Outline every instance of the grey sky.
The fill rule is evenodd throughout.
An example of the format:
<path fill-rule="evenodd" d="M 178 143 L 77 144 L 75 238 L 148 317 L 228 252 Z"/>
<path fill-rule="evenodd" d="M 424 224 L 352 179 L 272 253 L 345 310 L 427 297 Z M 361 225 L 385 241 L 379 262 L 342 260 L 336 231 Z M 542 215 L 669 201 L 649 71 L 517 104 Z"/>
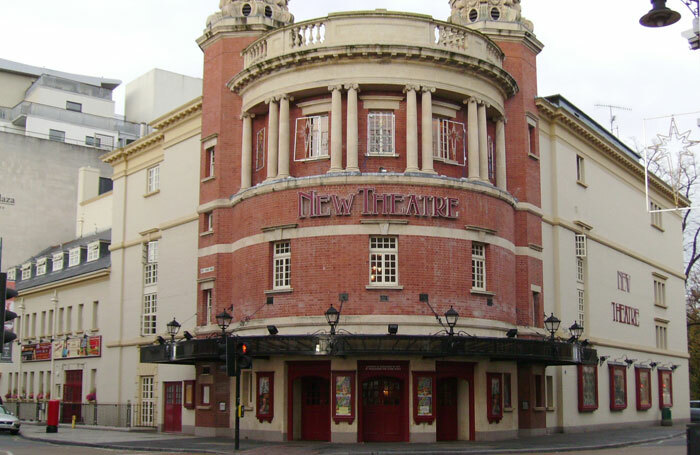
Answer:
<path fill-rule="evenodd" d="M 680 12 L 684 17 L 677 25 L 662 29 L 647 29 L 638 25 L 638 19 L 651 8 L 649 0 L 523 0 L 523 15 L 534 22 L 536 35 L 546 46 L 538 61 L 540 95 L 562 94 L 604 126 L 609 128 L 609 110 L 594 107 L 595 103 L 630 107 L 633 112 L 617 111 L 620 138 L 629 143 L 634 136 L 643 144 L 643 119 L 647 118 L 700 111 L 700 51 L 689 51 L 687 41 L 679 35 L 691 26 L 691 14 L 680 0 L 668 0 L 668 6 Z M 35 0 L 2 0 L 0 7 L 0 28 L 4 36 L 0 49 L 0 57 L 29 64 L 70 72 L 121 79 L 125 83 L 155 67 L 200 77 L 202 72 L 202 54 L 194 40 L 201 35 L 207 16 L 218 9 L 219 0 Z M 334 0 L 292 0 L 289 7 L 298 21 L 324 16 L 329 12 L 381 8 L 422 13 L 444 21 L 449 15 L 449 0 L 357 0 L 350 2 Z M 678 117 L 680 130 L 694 129 L 690 139 L 700 139 L 697 113 Z M 647 122 L 650 137 L 657 132 L 667 133 L 669 120 Z M 116 93 L 119 113 L 123 110 L 123 86 Z"/>

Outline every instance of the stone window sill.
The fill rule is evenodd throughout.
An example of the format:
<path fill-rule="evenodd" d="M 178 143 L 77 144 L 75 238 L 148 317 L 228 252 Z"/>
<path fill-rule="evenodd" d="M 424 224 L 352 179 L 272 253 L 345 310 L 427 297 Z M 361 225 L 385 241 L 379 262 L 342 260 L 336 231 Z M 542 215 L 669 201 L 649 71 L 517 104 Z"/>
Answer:
<path fill-rule="evenodd" d="M 160 191 L 159 189 L 152 192 L 148 193 L 147 193 L 143 195 L 144 198 L 148 198 L 156 195 L 160 193 Z"/>

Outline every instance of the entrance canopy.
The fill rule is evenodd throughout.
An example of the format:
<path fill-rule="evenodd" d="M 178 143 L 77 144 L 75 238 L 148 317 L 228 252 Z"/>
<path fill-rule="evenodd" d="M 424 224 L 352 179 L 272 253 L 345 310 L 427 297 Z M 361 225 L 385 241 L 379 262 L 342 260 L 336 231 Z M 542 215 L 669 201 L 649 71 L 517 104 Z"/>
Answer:
<path fill-rule="evenodd" d="M 473 358 L 477 357 L 500 361 L 506 360 L 547 365 L 562 365 L 595 364 L 598 360 L 596 350 L 574 343 L 545 340 L 436 335 L 428 336 L 398 335 L 355 335 L 345 334 L 335 335 L 319 334 L 315 335 L 290 335 L 240 336 L 239 341 L 248 345 L 250 355 L 259 358 L 266 358 L 278 356 L 305 356 L 316 357 L 333 356 L 348 357 L 371 356 L 421 356 L 425 358 L 452 358 L 456 357 Z M 226 356 L 223 338 L 186 340 L 158 345 L 145 346 L 141 348 L 141 363 L 162 363 L 193 364 L 204 361 L 225 361 Z"/>

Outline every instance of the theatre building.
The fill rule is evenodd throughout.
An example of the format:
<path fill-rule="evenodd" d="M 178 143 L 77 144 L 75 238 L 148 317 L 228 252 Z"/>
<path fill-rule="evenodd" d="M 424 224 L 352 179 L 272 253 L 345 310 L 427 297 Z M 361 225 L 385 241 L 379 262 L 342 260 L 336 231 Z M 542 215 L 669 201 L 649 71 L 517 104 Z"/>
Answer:
<path fill-rule="evenodd" d="M 533 24 L 521 16 L 519 1 L 451 1 L 452 13 L 447 23 L 424 15 L 382 10 L 330 14 L 323 18 L 295 24 L 285 1 L 224 0 L 197 41 L 204 53 L 204 88 L 202 106 L 197 283 L 197 327 L 194 338 L 141 348 L 141 362 L 193 365 L 195 380 L 184 383 L 197 435 L 233 434 L 236 381 L 227 376 L 217 317 L 230 312 L 234 321 L 223 331 L 247 344 L 254 365 L 241 373 L 241 437 L 261 440 L 383 441 L 490 440 L 560 431 L 590 430 L 602 425 L 637 425 L 659 423 L 662 407 L 673 407 L 673 419 L 688 419 L 687 352 L 685 335 L 680 217 L 671 212 L 655 221 L 645 209 L 644 172 L 637 155 L 560 96 L 538 99 L 536 58 L 544 46 L 534 36 Z M 674 195 L 666 185 L 652 177 L 649 190 L 655 205 L 671 208 Z"/>

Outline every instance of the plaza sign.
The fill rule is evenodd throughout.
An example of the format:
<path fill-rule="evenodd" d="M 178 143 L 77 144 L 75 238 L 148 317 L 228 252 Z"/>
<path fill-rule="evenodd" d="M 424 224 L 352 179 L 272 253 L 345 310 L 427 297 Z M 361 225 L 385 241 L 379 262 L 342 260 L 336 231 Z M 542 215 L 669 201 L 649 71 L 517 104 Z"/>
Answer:
<path fill-rule="evenodd" d="M 411 194 L 393 193 L 379 193 L 373 188 L 360 188 L 357 194 L 351 194 L 345 197 L 332 194 L 320 194 L 315 191 L 298 193 L 298 214 L 300 219 L 339 216 L 351 216 L 356 204 L 356 195 L 362 202 L 361 216 L 409 216 L 454 219 L 458 218 L 459 199 L 455 198 Z"/>

